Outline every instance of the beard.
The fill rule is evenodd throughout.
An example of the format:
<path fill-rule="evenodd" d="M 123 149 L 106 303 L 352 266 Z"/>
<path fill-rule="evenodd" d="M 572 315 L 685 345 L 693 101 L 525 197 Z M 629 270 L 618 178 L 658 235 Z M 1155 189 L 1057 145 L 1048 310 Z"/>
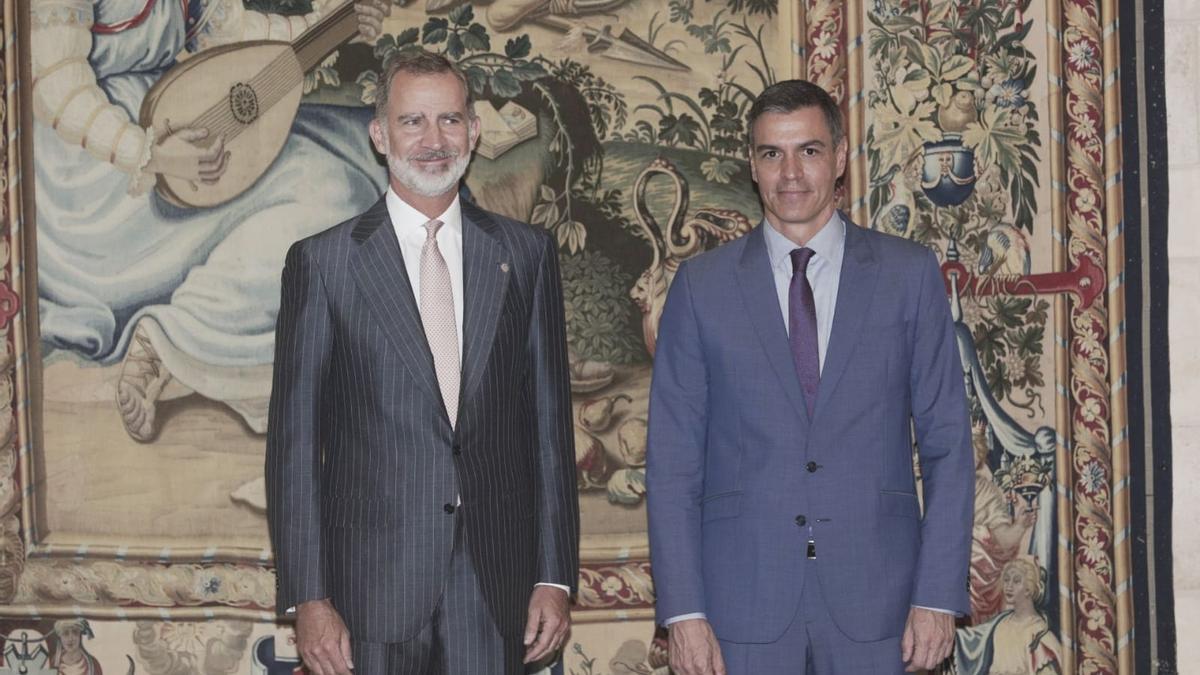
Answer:
<path fill-rule="evenodd" d="M 430 151 L 404 158 L 389 154 L 387 160 L 390 174 L 396 181 L 417 194 L 426 197 L 437 197 L 456 189 L 468 166 L 471 153 L 460 153 L 453 151 Z M 421 161 L 439 160 L 452 159 L 449 165 L 442 173 L 430 173 L 419 168 L 414 162 Z"/>

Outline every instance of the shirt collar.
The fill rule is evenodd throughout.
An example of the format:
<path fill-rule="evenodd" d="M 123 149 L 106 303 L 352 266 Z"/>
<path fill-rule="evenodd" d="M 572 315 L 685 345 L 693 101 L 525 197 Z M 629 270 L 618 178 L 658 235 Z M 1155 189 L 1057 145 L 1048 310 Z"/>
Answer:
<path fill-rule="evenodd" d="M 390 186 L 386 194 L 385 201 L 391 221 L 399 237 L 409 236 L 417 230 L 421 231 L 420 236 L 424 237 L 424 226 L 431 219 L 403 200 Z M 457 193 L 453 200 L 446 210 L 436 218 L 443 223 L 443 227 L 454 233 L 461 232 L 461 202 Z"/>
<path fill-rule="evenodd" d="M 828 221 L 805 246 L 814 251 L 816 260 L 828 261 L 836 269 L 840 269 L 845 247 L 846 224 L 835 209 Z M 785 265 L 791 270 L 790 253 L 798 246 L 774 228 L 765 218 L 762 225 L 765 231 L 765 239 L 769 259 L 773 268 Z"/>

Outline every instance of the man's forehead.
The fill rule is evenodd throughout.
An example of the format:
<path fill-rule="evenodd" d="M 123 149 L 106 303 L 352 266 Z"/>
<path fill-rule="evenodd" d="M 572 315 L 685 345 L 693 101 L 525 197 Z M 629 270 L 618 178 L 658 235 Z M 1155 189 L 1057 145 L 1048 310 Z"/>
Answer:
<path fill-rule="evenodd" d="M 402 108 L 414 109 L 434 101 L 452 103 L 455 110 L 465 111 L 467 91 L 463 82 L 450 72 L 436 73 L 413 73 L 406 71 L 398 71 L 393 78 L 389 100 L 389 105 L 396 105 Z"/>
<path fill-rule="evenodd" d="M 755 137 L 754 147 L 759 148 L 763 147 L 780 148 L 824 147 L 829 144 L 828 138 L 823 138 L 811 136 L 790 135 L 782 135 L 772 136 L 764 134 L 761 138 L 757 133 Z"/>
<path fill-rule="evenodd" d="M 803 107 L 789 112 L 773 111 L 765 112 L 755 120 L 752 129 L 755 148 L 761 145 L 790 146 L 798 146 L 816 143 L 827 144 L 831 143 L 831 133 L 822 111 L 816 107 Z"/>

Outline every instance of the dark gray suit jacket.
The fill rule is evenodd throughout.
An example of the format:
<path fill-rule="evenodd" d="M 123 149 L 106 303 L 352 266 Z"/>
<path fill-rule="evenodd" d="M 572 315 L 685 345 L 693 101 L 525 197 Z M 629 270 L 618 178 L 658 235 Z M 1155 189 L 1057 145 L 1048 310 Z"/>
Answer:
<path fill-rule="evenodd" d="M 267 444 L 266 477 L 270 529 L 278 577 L 277 607 L 281 610 L 309 600 L 330 597 L 356 640 L 393 643 L 410 638 L 428 621 L 441 594 L 459 516 L 474 566 L 496 625 L 504 635 L 516 636 L 523 630 L 530 593 L 538 581 L 575 587 L 578 573 L 578 512 L 563 308 L 556 247 L 546 232 L 480 209 L 463 199 L 464 328 L 461 389 L 457 428 L 450 427 L 423 328 L 384 199 L 364 214 L 295 244 L 288 253 L 283 276 Z"/>

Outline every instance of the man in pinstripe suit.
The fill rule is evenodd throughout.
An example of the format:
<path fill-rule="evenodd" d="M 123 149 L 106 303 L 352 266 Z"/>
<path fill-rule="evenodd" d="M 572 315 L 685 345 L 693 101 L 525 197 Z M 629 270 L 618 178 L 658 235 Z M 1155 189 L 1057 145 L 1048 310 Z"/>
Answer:
<path fill-rule="evenodd" d="M 298 648 L 311 673 L 510 675 L 560 647 L 569 625 L 568 598 L 578 576 L 578 524 L 564 322 L 556 246 L 545 232 L 480 209 L 458 197 L 458 186 L 480 132 L 464 76 L 445 58 L 419 50 L 402 53 L 389 64 L 382 81 L 370 137 L 389 162 L 390 190 L 370 211 L 292 246 L 283 273 L 266 465 L 269 518 L 278 574 L 278 608 L 295 611 Z"/>

